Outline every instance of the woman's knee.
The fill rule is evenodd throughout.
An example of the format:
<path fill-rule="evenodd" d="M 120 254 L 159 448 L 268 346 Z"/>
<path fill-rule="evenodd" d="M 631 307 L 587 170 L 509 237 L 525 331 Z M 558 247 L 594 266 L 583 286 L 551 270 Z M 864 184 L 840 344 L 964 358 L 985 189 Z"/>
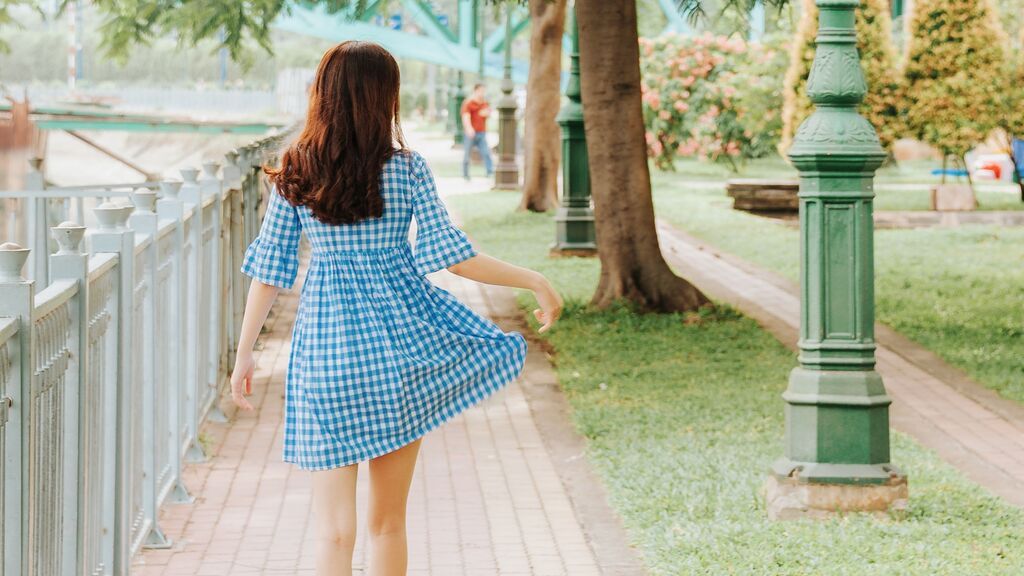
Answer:
<path fill-rule="evenodd" d="M 373 537 L 386 536 L 400 534 L 404 534 L 406 527 L 406 520 L 404 510 L 400 512 L 394 511 L 370 513 L 367 527 L 369 534 Z"/>
<path fill-rule="evenodd" d="M 354 549 L 357 532 L 355 522 L 351 522 L 341 519 L 332 519 L 329 521 L 324 521 L 319 524 L 319 537 L 322 542 L 327 545 L 340 550 L 350 550 Z"/>

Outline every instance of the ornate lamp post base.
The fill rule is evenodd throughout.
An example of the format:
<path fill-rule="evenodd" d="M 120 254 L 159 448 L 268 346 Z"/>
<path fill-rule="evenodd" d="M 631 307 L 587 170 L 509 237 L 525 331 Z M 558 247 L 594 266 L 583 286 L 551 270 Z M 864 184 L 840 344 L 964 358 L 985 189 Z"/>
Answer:
<path fill-rule="evenodd" d="M 511 191 L 516 191 L 520 189 L 519 180 L 518 168 L 514 163 L 510 166 L 503 166 L 500 162 L 496 165 L 494 190 Z"/>
<path fill-rule="evenodd" d="M 510 161 L 505 158 L 504 154 L 500 155 L 495 168 L 495 181 L 493 189 L 498 190 L 514 191 L 519 190 L 520 187 L 518 166 L 514 159 Z"/>
<path fill-rule="evenodd" d="M 597 248 L 595 243 L 594 220 L 593 212 L 590 208 L 559 206 L 556 211 L 555 217 L 556 227 L 556 242 L 551 246 L 551 251 L 559 255 L 592 256 L 596 255 Z"/>
<path fill-rule="evenodd" d="M 517 124 L 516 120 L 517 102 L 513 94 L 515 85 L 512 79 L 512 42 L 513 38 L 512 17 L 512 7 L 506 10 L 505 35 L 505 59 L 504 76 L 501 86 L 503 96 L 498 104 L 499 118 L 499 153 L 495 173 L 494 190 L 519 190 L 519 169 L 516 161 L 517 143 Z"/>
<path fill-rule="evenodd" d="M 464 129 L 461 112 L 462 106 L 466 98 L 464 87 L 464 78 L 462 70 L 457 72 L 457 81 L 451 97 L 450 108 L 452 120 L 453 138 L 452 149 L 462 147 L 464 143 Z"/>
<path fill-rule="evenodd" d="M 786 402 L 787 456 L 773 463 L 766 484 L 767 511 L 771 519 L 822 518 L 848 512 L 866 512 L 884 516 L 902 512 L 906 507 L 908 495 L 907 479 L 889 461 L 888 406 L 891 401 L 886 393 L 881 377 L 874 370 L 824 371 L 797 367 L 791 372 L 788 389 L 782 396 Z"/>
<path fill-rule="evenodd" d="M 566 95 L 569 100 L 561 110 L 557 118 L 562 134 L 562 180 L 563 190 L 561 203 L 556 212 L 556 239 L 550 251 L 558 255 L 595 255 L 597 250 L 593 211 L 591 207 L 589 165 L 579 79 L 580 74 L 578 30 L 574 7 L 570 13 L 571 49 L 570 57 L 571 69 Z"/>
<path fill-rule="evenodd" d="M 882 515 L 905 509 L 908 492 L 906 478 L 890 463 L 888 406 L 891 402 L 880 375 L 875 371 L 873 231 L 873 178 L 885 155 L 872 125 L 856 112 L 867 90 L 857 52 L 854 12 L 860 0 L 817 0 L 820 26 L 815 57 L 806 89 L 817 109 L 798 130 L 789 158 L 800 173 L 801 274 L 801 321 L 799 366 L 792 371 L 783 399 L 786 403 L 786 454 L 770 469 L 766 489 L 768 515 L 773 519 L 814 518 L 845 512 L 868 512 Z"/>

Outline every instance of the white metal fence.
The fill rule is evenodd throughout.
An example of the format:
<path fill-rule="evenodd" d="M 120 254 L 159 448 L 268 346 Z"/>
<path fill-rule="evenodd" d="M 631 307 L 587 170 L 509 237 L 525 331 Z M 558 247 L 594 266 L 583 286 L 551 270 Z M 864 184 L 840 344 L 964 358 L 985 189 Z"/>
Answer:
<path fill-rule="evenodd" d="M 245 248 L 259 230 L 260 207 L 267 187 L 258 167 L 275 155 L 281 136 L 266 138 L 227 156 L 225 166 L 209 163 L 199 170 L 183 170 L 183 181 L 150 183 L 138 188 L 120 186 L 0 192 L 0 197 L 21 197 L 30 207 L 27 228 L 32 250 L 10 242 L 0 245 L 0 544 L 0 576 L 128 575 L 132 557 L 142 546 L 165 547 L 171 544 L 157 522 L 160 505 L 192 501 L 181 479 L 182 461 L 205 459 L 197 433 L 206 420 L 225 419 L 218 405 L 232 364 L 248 281 L 239 271 Z M 93 211 L 98 225 L 89 229 L 69 221 L 48 227 L 54 210 L 62 210 L 74 196 L 106 199 Z M 21 274 L 31 258 L 31 280 Z M 29 182 L 43 182 L 35 173 Z"/>

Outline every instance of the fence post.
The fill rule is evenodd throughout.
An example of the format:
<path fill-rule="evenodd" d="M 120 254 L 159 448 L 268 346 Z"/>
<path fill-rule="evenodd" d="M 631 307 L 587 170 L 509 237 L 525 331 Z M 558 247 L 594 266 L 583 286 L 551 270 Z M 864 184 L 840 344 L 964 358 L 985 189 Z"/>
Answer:
<path fill-rule="evenodd" d="M 159 493 L 156 443 L 158 439 L 156 427 L 156 410 L 166 408 L 157 406 L 155 399 L 157 383 L 157 339 L 156 318 L 159 311 L 157 307 L 157 287 L 158 216 L 155 211 L 157 198 L 156 192 L 143 188 L 137 188 L 130 197 L 136 210 L 129 216 L 129 227 L 137 233 L 148 236 L 150 241 L 145 250 L 145 268 L 146 283 L 150 288 L 146 305 L 145 324 L 143 332 L 144 341 L 138 343 L 144 368 L 144 382 L 136 384 L 135 391 L 142 393 L 143 427 L 143 438 L 142 465 L 144 472 L 143 504 L 146 515 L 152 518 L 149 531 L 142 544 L 148 548 L 169 548 L 172 542 L 162 531 L 159 525 Z"/>
<path fill-rule="evenodd" d="M 116 425 L 108 428 L 115 434 L 116 471 L 113 484 L 115 497 L 114 553 L 113 565 L 114 575 L 128 574 L 130 570 L 131 542 L 131 508 L 133 501 L 131 474 L 133 466 L 130 433 L 132 389 L 131 380 L 134 349 L 132 338 L 134 323 L 134 232 L 124 226 L 124 218 L 132 207 L 123 207 L 108 201 L 93 209 L 100 226 L 88 236 L 89 254 L 116 253 L 118 257 L 118 288 L 117 292 L 118 308 L 118 348 L 116 410 Z"/>
<path fill-rule="evenodd" d="M 230 309 L 225 312 L 228 317 L 228 351 L 224 366 L 229 367 L 234 366 L 241 321 L 244 312 L 245 294 L 242 274 L 239 269 L 247 246 L 243 234 L 242 195 L 242 174 L 238 164 L 239 154 L 236 150 L 226 153 L 227 164 L 223 167 L 223 178 L 229 193 L 229 235 L 230 241 L 227 271 L 231 286 Z"/>
<path fill-rule="evenodd" d="M 223 353 L 224 334 L 223 277 L 224 264 L 223 259 L 224 234 L 223 223 L 223 185 L 217 174 L 221 165 L 214 161 L 203 162 L 203 174 L 199 181 L 202 198 L 213 196 L 211 220 L 212 234 L 210 241 L 209 276 L 208 282 L 209 296 L 206 305 L 208 324 L 204 329 L 207 333 L 206 354 L 206 382 L 210 388 L 207 393 L 211 399 L 206 418 L 211 421 L 223 423 L 227 422 L 227 418 L 219 406 L 222 370 L 224 366 Z"/>
<path fill-rule="evenodd" d="M 42 172 L 43 159 L 38 157 L 29 158 L 30 168 L 25 176 L 24 185 L 25 190 L 30 193 L 26 199 L 27 238 L 28 246 L 35 249 L 31 254 L 28 270 L 28 278 L 38 282 L 40 290 L 46 286 L 48 276 L 47 269 L 49 250 L 48 201 L 44 194 L 45 188 L 45 181 Z"/>
<path fill-rule="evenodd" d="M 13 340 L 15 345 L 12 353 L 13 384 L 5 392 L 5 451 L 3 496 L 4 502 L 4 530 L 2 535 L 4 547 L 3 569 L 5 574 L 18 575 L 28 573 L 27 540 L 22 536 L 28 533 L 27 496 L 28 467 L 27 450 L 28 438 L 23 432 L 29 422 L 29 404 L 24 400 L 29 398 L 35 350 L 31 347 L 31 317 L 34 306 L 34 282 L 23 277 L 21 272 L 30 254 L 30 250 L 14 243 L 2 243 L 0 247 L 0 316 L 15 318 L 19 323 L 18 331 Z"/>
<path fill-rule="evenodd" d="M 246 148 L 246 161 L 245 168 L 242 174 L 243 182 L 243 197 L 244 219 L 246 230 L 245 238 L 247 242 L 252 240 L 258 232 L 258 226 L 259 220 L 258 215 L 261 198 L 259 187 L 259 179 L 255 176 L 258 156 L 256 148 L 251 145 Z"/>
<path fill-rule="evenodd" d="M 183 444 L 185 450 L 184 459 L 188 462 L 201 462 L 207 459 L 199 441 L 199 413 L 201 397 L 204 387 L 203 373 L 201 359 L 202 341 L 199 321 L 202 317 L 199 304 L 203 284 L 202 269 L 202 237 L 203 233 L 202 210 L 202 197 L 197 180 L 198 170 L 191 168 L 181 170 L 183 181 L 179 194 L 182 201 L 186 203 L 186 211 L 191 204 L 191 214 L 185 216 L 186 284 L 186 300 L 183 308 L 186 318 L 186 329 L 183 344 L 186 350 L 185 375 L 184 381 L 186 385 L 185 408 L 185 419 L 188 436 Z"/>
<path fill-rule="evenodd" d="M 174 221 L 174 252 L 171 276 L 171 298 L 169 316 L 173 321 L 168 330 L 166 345 L 161 348 L 170 356 L 168 381 L 171 385 L 167 395 L 171 399 L 168 416 L 171 433 L 171 440 L 169 458 L 173 467 L 174 485 L 169 496 L 172 503 L 190 503 L 195 500 L 188 492 L 182 480 L 182 450 L 183 438 L 182 419 L 186 396 L 186 344 L 187 324 L 185 311 L 187 286 L 186 287 L 184 205 L 178 194 L 183 182 L 167 180 L 160 183 L 160 188 L 165 196 L 157 201 L 157 214 L 159 219 L 170 219 Z"/>
<path fill-rule="evenodd" d="M 81 391 L 88 380 L 88 356 L 87 351 L 89 316 L 88 275 L 88 256 L 80 249 L 86 228 L 73 222 L 65 221 L 52 229 L 52 235 L 58 245 L 58 252 L 49 256 L 49 284 L 59 280 L 75 280 L 78 285 L 78 290 L 72 301 L 71 338 L 69 346 L 71 353 L 64 389 L 64 474 L 61 501 L 63 509 L 62 537 L 64 558 L 62 565 L 64 572 L 70 574 L 80 574 L 84 572 L 80 554 L 84 534 L 79 530 L 81 507 L 84 500 L 80 491 L 81 466 L 90 463 L 80 462 L 79 456 L 82 450 L 81 417 L 82 404 L 80 400 Z"/>

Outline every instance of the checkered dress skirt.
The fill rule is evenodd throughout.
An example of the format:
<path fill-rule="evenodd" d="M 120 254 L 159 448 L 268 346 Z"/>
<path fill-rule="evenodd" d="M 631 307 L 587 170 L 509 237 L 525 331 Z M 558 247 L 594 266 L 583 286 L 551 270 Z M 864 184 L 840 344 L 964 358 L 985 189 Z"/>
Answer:
<path fill-rule="evenodd" d="M 415 152 L 398 153 L 385 164 L 381 179 L 385 208 L 383 216 L 349 225 L 329 225 L 316 220 L 305 206 L 292 206 L 273 189 L 259 234 L 247 248 L 240 271 L 267 284 L 290 289 L 297 279 L 299 238 L 303 231 L 313 248 L 294 324 L 286 379 L 284 459 L 304 469 L 322 470 L 356 463 L 393 451 L 429 432 L 515 379 L 521 373 L 526 353 L 526 341 L 519 332 L 505 332 L 424 277 L 477 254 L 463 232 L 453 225 L 437 194 L 433 175 L 423 158 Z M 411 220 L 416 219 L 416 240 L 410 244 L 409 233 Z"/>

